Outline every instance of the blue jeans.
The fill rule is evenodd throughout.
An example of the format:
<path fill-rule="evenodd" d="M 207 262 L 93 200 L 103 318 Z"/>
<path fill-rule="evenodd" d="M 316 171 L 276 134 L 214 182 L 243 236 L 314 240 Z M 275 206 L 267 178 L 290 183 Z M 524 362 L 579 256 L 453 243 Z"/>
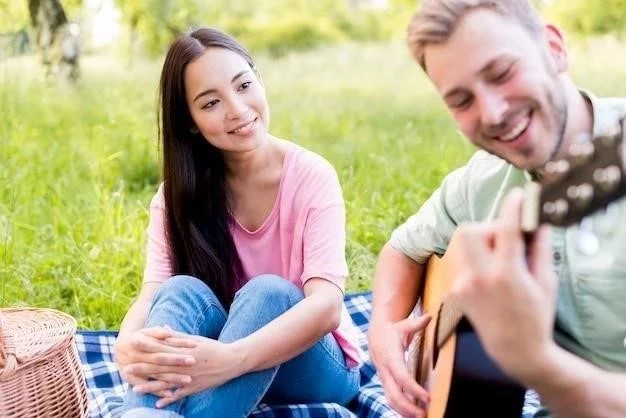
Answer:
<path fill-rule="evenodd" d="M 348 368 L 342 351 L 331 334 L 327 334 L 305 352 L 282 364 L 265 370 L 245 374 L 214 388 L 197 393 L 161 409 L 154 408 L 158 397 L 148 394 L 138 395 L 129 390 L 126 397 L 124 418 L 149 416 L 178 418 L 182 415 L 189 418 L 218 416 L 231 418 L 246 417 L 261 401 L 271 404 L 332 402 L 345 405 L 357 395 L 360 380 L 358 368 Z M 172 329 L 190 334 L 199 335 L 225 342 L 231 342 L 251 334 L 282 314 L 304 298 L 300 288 L 280 277 L 271 275 L 261 275 L 252 279 L 237 292 L 228 315 L 210 288 L 197 278 L 186 276 L 176 276 L 169 279 L 161 286 L 155 297 L 145 327 L 169 325 Z"/>

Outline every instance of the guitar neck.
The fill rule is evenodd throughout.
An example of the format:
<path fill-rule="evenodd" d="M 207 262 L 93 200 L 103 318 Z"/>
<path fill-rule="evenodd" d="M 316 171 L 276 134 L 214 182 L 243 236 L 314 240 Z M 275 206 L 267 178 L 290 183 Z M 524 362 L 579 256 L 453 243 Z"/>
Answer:
<path fill-rule="evenodd" d="M 539 182 L 529 182 L 525 188 L 525 197 L 522 211 L 521 230 L 526 234 L 532 234 L 542 223 L 560 227 L 567 227 L 579 222 L 585 217 L 619 199 L 626 195 L 626 120 L 621 120 L 619 129 L 609 135 L 603 136 L 587 141 L 574 144 L 569 149 L 568 158 L 550 162 L 545 166 L 546 178 Z M 452 298 L 446 297 L 440 305 L 436 325 L 436 344 L 440 348 L 452 334 L 463 317 L 462 310 Z"/>
<path fill-rule="evenodd" d="M 526 185 L 521 227 L 524 232 L 532 232 L 542 224 L 565 227 L 575 224 L 585 217 L 626 195 L 626 155 L 625 140 L 626 130 L 622 121 L 620 130 L 611 135 L 599 137 L 591 141 L 573 144 L 570 149 L 568 158 L 550 162 L 544 167 L 548 178 L 538 183 L 533 182 Z"/>

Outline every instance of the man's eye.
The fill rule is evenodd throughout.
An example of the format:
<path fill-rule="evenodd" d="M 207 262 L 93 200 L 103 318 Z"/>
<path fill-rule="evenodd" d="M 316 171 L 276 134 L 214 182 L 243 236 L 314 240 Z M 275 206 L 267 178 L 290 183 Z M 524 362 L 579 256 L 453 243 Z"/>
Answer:
<path fill-rule="evenodd" d="M 511 73 L 511 67 L 509 66 L 503 71 L 501 71 L 495 74 L 491 79 L 492 82 L 497 83 L 505 81 L 509 76 Z"/>
<path fill-rule="evenodd" d="M 459 110 L 466 108 L 471 104 L 471 98 L 468 97 L 458 101 L 451 103 L 450 106 L 452 109 Z"/>

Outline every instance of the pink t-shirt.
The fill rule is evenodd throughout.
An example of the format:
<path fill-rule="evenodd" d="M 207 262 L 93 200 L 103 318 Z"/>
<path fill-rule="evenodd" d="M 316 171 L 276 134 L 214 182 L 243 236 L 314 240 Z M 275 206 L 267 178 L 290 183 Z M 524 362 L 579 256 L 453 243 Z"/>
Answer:
<path fill-rule="evenodd" d="M 233 231 L 234 242 L 241 260 L 246 280 L 261 274 L 273 274 L 283 277 L 301 288 L 308 279 L 315 277 L 326 279 L 344 291 L 348 269 L 345 257 L 345 207 L 341 187 L 336 172 L 330 163 L 320 156 L 292 143 L 288 147 L 284 160 L 277 199 L 268 217 L 256 231 L 249 231 L 236 221 Z M 151 201 L 146 263 L 144 281 L 163 281 L 172 276 L 169 251 L 165 231 L 163 184 Z M 348 366 L 352 367 L 361 364 L 362 354 L 355 326 L 344 304 L 340 324 L 333 335 L 345 354 Z"/>

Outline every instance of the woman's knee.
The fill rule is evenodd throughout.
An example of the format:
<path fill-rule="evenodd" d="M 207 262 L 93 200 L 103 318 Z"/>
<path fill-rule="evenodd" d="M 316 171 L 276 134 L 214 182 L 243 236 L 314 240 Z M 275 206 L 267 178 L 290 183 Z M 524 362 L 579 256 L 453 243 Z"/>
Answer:
<path fill-rule="evenodd" d="M 237 297 L 244 294 L 250 297 L 254 297 L 263 300 L 269 299 L 274 300 L 280 299 L 299 300 L 304 296 L 302 290 L 292 283 L 285 279 L 277 275 L 267 274 L 263 274 L 251 278 L 237 293 Z"/>
<path fill-rule="evenodd" d="M 155 296 L 154 303 L 166 301 L 177 300 L 194 305 L 198 302 L 204 305 L 208 302 L 221 306 L 214 292 L 201 280 L 195 277 L 187 275 L 176 275 L 164 281 L 158 290 Z"/>

